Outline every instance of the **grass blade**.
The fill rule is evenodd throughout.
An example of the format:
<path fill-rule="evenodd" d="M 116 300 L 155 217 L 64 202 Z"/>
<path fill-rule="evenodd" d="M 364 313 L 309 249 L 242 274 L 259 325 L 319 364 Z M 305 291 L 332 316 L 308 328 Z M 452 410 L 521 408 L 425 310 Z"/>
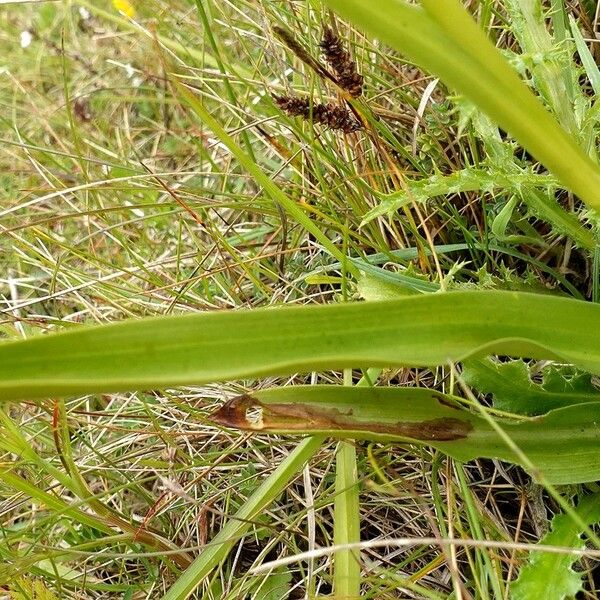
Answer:
<path fill-rule="evenodd" d="M 180 98 L 186 103 L 200 120 L 207 125 L 246 170 L 254 177 L 258 184 L 262 186 L 266 193 L 288 213 L 296 221 L 315 237 L 330 254 L 343 262 L 345 258 L 333 242 L 313 222 L 300 206 L 286 195 L 277 184 L 264 173 L 259 166 L 236 142 L 225 130 L 203 105 L 201 101 L 184 85 L 176 78 L 172 78 L 171 81 Z M 349 264 L 351 271 L 354 267 Z"/>

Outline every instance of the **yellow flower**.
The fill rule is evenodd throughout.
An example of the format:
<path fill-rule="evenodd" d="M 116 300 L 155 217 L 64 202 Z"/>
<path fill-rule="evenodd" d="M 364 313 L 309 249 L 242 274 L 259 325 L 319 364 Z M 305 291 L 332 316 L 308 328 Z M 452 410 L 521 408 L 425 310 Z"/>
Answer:
<path fill-rule="evenodd" d="M 114 8 L 130 18 L 134 17 L 136 13 L 135 9 L 131 2 L 127 0 L 112 0 Z"/>

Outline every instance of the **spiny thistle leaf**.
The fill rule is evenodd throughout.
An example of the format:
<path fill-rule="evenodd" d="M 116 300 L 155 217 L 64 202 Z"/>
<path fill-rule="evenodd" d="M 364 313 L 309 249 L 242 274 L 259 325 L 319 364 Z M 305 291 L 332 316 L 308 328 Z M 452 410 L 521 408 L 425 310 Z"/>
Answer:
<path fill-rule="evenodd" d="M 553 409 L 583 403 L 600 401 L 600 392 L 593 387 L 590 374 L 578 372 L 569 367 L 550 367 L 544 371 L 542 383 L 538 384 L 531 380 L 529 368 L 525 362 L 518 360 L 502 363 L 488 359 L 466 361 L 463 377 L 466 382 L 480 392 L 493 394 L 494 408 L 518 414 L 531 415 L 543 414 Z"/>

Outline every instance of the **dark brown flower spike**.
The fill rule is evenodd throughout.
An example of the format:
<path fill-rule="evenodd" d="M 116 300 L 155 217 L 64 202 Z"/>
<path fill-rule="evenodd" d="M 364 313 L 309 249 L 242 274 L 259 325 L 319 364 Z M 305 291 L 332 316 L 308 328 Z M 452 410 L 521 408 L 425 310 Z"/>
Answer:
<path fill-rule="evenodd" d="M 273 31 L 279 40 L 283 43 L 303 62 L 312 69 L 320 76 L 331 81 L 336 82 L 336 78 L 316 59 L 315 59 L 293 35 L 289 30 L 277 25 L 273 27 Z"/>
<path fill-rule="evenodd" d="M 352 59 L 349 53 L 344 47 L 342 40 L 335 34 L 331 28 L 325 27 L 320 47 L 327 62 L 338 76 L 337 83 L 339 87 L 347 91 L 351 97 L 356 98 L 362 94 L 363 88 L 363 77 L 357 71 L 356 64 Z"/>
<path fill-rule="evenodd" d="M 294 96 L 279 96 L 273 95 L 273 99 L 280 109 L 290 116 L 299 116 L 306 120 L 311 119 L 315 123 L 321 124 L 333 130 L 339 130 L 346 134 L 352 133 L 362 129 L 362 125 L 357 119 L 352 112 L 340 106 L 331 103 L 323 104 L 311 104 L 310 100 Z"/>

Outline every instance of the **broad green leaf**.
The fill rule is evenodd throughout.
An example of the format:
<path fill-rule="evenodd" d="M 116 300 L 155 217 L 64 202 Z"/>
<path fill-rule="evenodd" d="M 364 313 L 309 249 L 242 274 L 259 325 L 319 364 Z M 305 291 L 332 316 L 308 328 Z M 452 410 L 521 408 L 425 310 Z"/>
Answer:
<path fill-rule="evenodd" d="M 600 402 L 600 392 L 592 386 L 590 375 L 585 373 L 574 373 L 572 369 L 551 367 L 544 370 L 542 383 L 538 384 L 531 380 L 528 366 L 520 360 L 501 363 L 487 359 L 467 361 L 463 374 L 464 381 L 480 392 L 493 395 L 494 407 L 500 410 L 527 415 L 535 415 L 542 414 L 554 409 L 581 403 Z"/>
<path fill-rule="evenodd" d="M 511 600 L 561 600 L 567 597 L 573 597 L 583 589 L 582 573 L 577 573 L 571 568 L 578 559 L 574 554 L 547 553 L 540 551 L 532 551 L 529 563 L 522 569 L 518 579 L 511 587 Z M 540 545 L 545 545 L 579 549 L 583 549 L 585 545 L 581 538 L 582 530 L 568 514 L 561 514 L 554 517 L 552 522 L 551 531 L 540 540 Z M 600 521 L 600 493 L 583 498 L 574 510 L 586 525 L 592 525 Z"/>
<path fill-rule="evenodd" d="M 390 301 L 210 312 L 201 314 L 133 320 L 110 325 L 90 327 L 0 344 L 0 399 L 4 400 L 156 388 L 290 373 L 355 367 L 430 366 L 493 353 L 567 362 L 600 375 L 600 346 L 597 333 L 600 329 L 600 305 L 560 297 L 514 292 L 486 291 L 458 291 L 444 294 L 427 294 Z"/>
<path fill-rule="evenodd" d="M 526 148 L 541 162 L 569 189 L 577 194 L 592 208 L 600 209 L 600 171 L 545 108 L 493 45 L 457 0 L 422 0 L 422 8 L 400 0 L 325 0 L 327 4 L 343 17 L 402 53 L 419 65 L 445 81 L 450 87 L 459 91 L 476 104 Z M 580 226 L 581 236 L 586 247 L 593 248 L 595 243 L 592 233 Z"/>
<path fill-rule="evenodd" d="M 213 414 L 212 419 L 223 425 L 253 431 L 280 433 L 305 433 L 384 441 L 413 442 L 432 446 L 462 462 L 482 457 L 493 458 L 520 464 L 527 469 L 532 463 L 537 471 L 531 474 L 536 477 L 541 473 L 547 482 L 559 484 L 592 481 L 600 479 L 600 430 L 597 426 L 600 416 L 600 402 L 576 405 L 552 411 L 542 417 L 513 419 L 497 419 L 497 422 L 527 458 L 528 465 L 503 440 L 485 417 L 464 407 L 453 397 L 423 388 L 349 388 L 338 386 L 294 386 L 261 390 L 234 398 Z"/>
<path fill-rule="evenodd" d="M 378 301 L 393 300 L 405 296 L 414 295 L 420 293 L 412 288 L 398 283 L 379 278 L 371 273 L 367 272 L 362 272 L 359 277 L 357 284 L 357 292 L 360 298 L 370 301 Z"/>

